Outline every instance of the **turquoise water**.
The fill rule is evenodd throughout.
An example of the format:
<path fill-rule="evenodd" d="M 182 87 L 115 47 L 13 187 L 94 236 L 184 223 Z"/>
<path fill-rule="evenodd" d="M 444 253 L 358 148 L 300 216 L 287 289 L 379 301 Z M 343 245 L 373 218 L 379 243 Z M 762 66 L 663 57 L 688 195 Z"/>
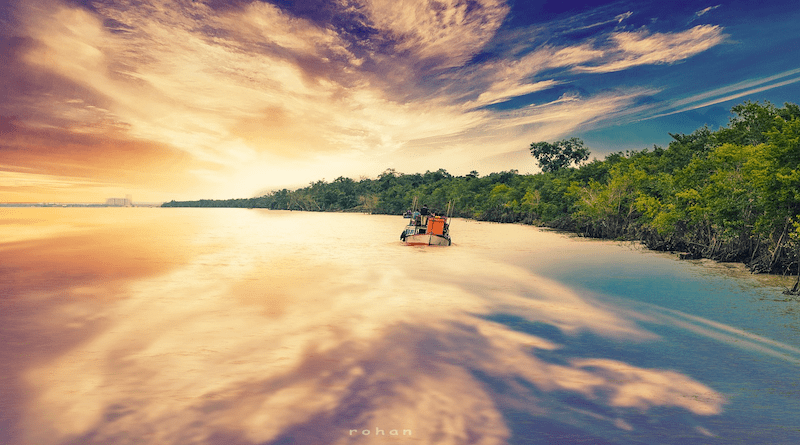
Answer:
<path fill-rule="evenodd" d="M 0 375 L 0 443 L 17 444 L 337 444 L 344 443 L 621 444 L 791 444 L 800 442 L 800 319 L 796 301 L 786 301 L 779 289 L 727 266 L 681 261 L 627 244 L 579 239 L 530 227 L 453 220 L 451 247 L 407 247 L 399 241 L 402 217 L 225 209 L 108 209 L 4 209 L 0 217 Z"/>

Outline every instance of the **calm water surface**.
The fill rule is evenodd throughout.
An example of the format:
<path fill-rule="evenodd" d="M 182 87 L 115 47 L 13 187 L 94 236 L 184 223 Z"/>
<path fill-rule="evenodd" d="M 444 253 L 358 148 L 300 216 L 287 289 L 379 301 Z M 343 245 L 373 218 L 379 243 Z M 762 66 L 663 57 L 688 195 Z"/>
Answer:
<path fill-rule="evenodd" d="M 0 209 L 0 444 L 348 444 L 352 443 L 489 444 L 800 444 L 800 307 L 754 277 L 736 273 L 736 268 L 681 261 L 624 244 L 578 239 L 530 227 L 455 220 L 452 225 L 453 247 L 409 248 L 398 241 L 404 221 L 401 217 L 224 209 Z"/>

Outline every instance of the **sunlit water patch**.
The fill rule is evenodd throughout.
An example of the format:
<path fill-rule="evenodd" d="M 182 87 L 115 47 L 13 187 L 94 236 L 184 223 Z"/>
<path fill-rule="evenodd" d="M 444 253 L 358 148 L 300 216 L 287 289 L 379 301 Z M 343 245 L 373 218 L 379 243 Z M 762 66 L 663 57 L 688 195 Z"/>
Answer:
<path fill-rule="evenodd" d="M 686 264 L 605 243 L 591 243 L 528 227 L 455 220 L 452 225 L 453 247 L 405 247 L 398 239 L 404 222 L 401 217 L 212 209 L 21 209 L 5 219 L 0 231 L 18 234 L 0 246 L 4 370 L 3 442 L 25 444 L 158 444 L 535 443 L 792 443 L 800 434 L 796 370 L 800 353 L 796 343 L 780 337 L 797 321 L 783 315 L 783 327 L 752 328 L 727 321 L 747 318 L 733 309 L 714 319 L 708 306 L 679 303 L 684 294 L 700 294 L 708 300 L 743 298 L 723 285 L 708 286 L 708 278 Z M 17 232 L 35 219 L 39 231 Z M 646 282 L 671 283 L 653 292 Z"/>

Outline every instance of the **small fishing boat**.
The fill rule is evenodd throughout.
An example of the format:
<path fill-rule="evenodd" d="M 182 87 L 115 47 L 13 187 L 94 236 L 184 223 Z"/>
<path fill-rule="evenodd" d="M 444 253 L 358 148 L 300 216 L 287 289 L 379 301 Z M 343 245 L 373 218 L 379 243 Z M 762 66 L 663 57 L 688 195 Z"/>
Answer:
<path fill-rule="evenodd" d="M 400 235 L 400 239 L 407 245 L 426 245 L 451 246 L 451 241 L 449 230 L 450 221 L 449 215 L 452 208 L 448 203 L 448 209 L 447 216 L 443 216 L 430 213 L 425 205 L 418 211 L 414 211 L 411 216 L 408 224 Z M 416 204 L 416 197 L 415 199 L 413 208 Z"/>

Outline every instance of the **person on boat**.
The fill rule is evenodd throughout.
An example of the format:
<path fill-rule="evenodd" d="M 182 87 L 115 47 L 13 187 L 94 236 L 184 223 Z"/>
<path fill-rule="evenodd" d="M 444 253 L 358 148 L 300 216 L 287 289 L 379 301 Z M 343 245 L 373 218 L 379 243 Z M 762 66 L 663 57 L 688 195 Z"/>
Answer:
<path fill-rule="evenodd" d="M 421 217 L 420 220 L 420 225 L 426 225 L 427 223 L 427 219 L 429 214 L 429 210 L 426 204 L 423 204 L 422 208 L 420 210 Z"/>

